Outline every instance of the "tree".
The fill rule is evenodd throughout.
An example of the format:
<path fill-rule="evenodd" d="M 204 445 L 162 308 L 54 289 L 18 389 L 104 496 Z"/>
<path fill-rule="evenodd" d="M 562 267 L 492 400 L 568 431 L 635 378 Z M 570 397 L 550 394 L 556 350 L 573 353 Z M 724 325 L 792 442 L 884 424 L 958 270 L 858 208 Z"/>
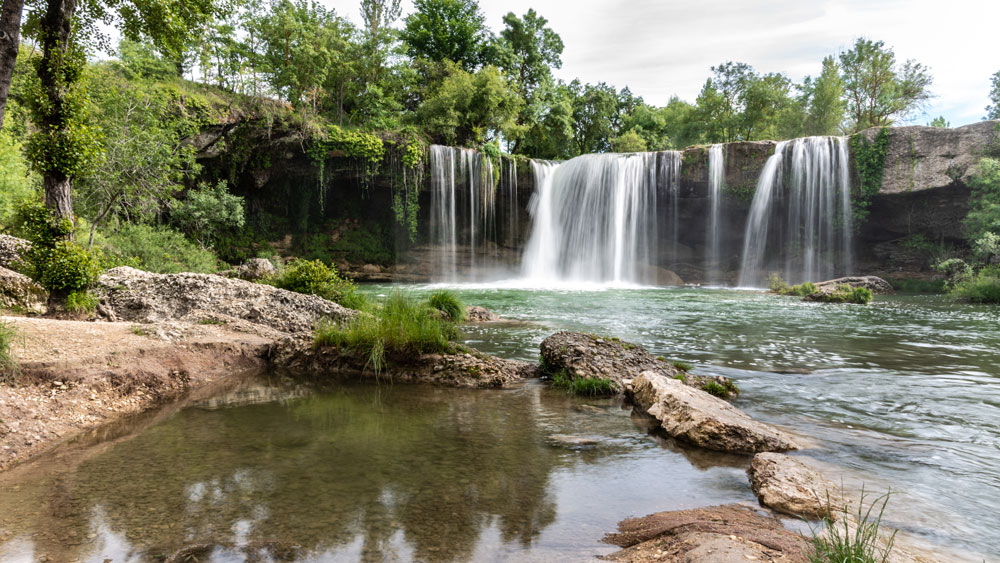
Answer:
<path fill-rule="evenodd" d="M 466 71 L 472 71 L 483 62 L 489 35 L 484 23 L 484 18 L 475 0 L 414 0 L 416 11 L 405 18 L 405 27 L 401 33 L 401 38 L 406 45 L 407 53 L 414 59 L 426 59 L 434 62 L 453 61 Z"/>
<path fill-rule="evenodd" d="M 939 116 L 933 119 L 928 125 L 928 126 L 940 128 L 946 128 L 950 127 L 950 123 L 946 120 L 944 116 Z"/>
<path fill-rule="evenodd" d="M 516 126 L 516 117 L 522 106 L 522 101 L 495 67 L 485 66 L 474 74 L 464 71 L 457 63 L 447 62 L 448 75 L 419 108 L 419 119 L 425 130 L 438 141 L 446 144 L 475 145 L 494 140 L 501 134 Z"/>
<path fill-rule="evenodd" d="M 840 132 L 845 116 L 844 87 L 840 74 L 840 68 L 836 60 L 831 56 L 826 56 L 822 63 L 822 70 L 819 76 L 814 80 L 807 76 L 803 85 L 805 97 L 808 101 L 808 113 L 806 118 L 805 135 L 834 135 Z"/>
<path fill-rule="evenodd" d="M 3 0 L 0 10 L 0 47 L 0 130 L 3 127 L 6 105 L 20 44 L 20 29 L 24 0 Z"/>
<path fill-rule="evenodd" d="M 647 142 L 636 131 L 630 130 L 619 136 L 611 139 L 612 151 L 620 153 L 642 152 L 647 150 Z"/>
<path fill-rule="evenodd" d="M 840 62 L 849 115 L 855 132 L 870 127 L 888 126 L 900 119 L 904 119 L 917 110 L 931 97 L 929 90 L 932 78 L 926 67 L 912 60 L 908 60 L 901 65 L 897 65 L 893 49 L 885 47 L 883 41 L 873 41 L 862 37 L 857 39 L 853 48 L 840 54 Z"/>
<path fill-rule="evenodd" d="M 739 140 L 752 140 L 766 136 L 776 136 L 779 115 L 792 101 L 790 97 L 791 81 L 781 73 L 773 73 L 761 76 L 748 64 L 737 62 L 727 62 L 712 68 L 713 76 L 708 79 L 697 99 L 698 119 L 705 132 L 705 139 L 710 142 L 731 142 Z"/>
<path fill-rule="evenodd" d="M 989 98 L 992 103 L 986 107 L 987 114 L 985 118 L 986 120 L 1000 119 L 1000 71 L 997 71 L 991 78 L 991 82 L 992 88 L 989 94 Z"/>
<path fill-rule="evenodd" d="M 986 157 L 980 160 L 975 173 L 970 179 L 971 192 L 969 202 L 969 212 L 963 222 L 970 245 L 975 246 L 977 242 L 990 234 L 1000 235 L 1000 159 Z"/>
<path fill-rule="evenodd" d="M 215 185 L 200 184 L 197 189 L 188 192 L 185 199 L 175 203 L 171 209 L 170 222 L 182 232 L 205 248 L 209 247 L 223 230 L 243 227 L 245 221 L 244 198 L 228 193 L 225 180 Z"/>
<path fill-rule="evenodd" d="M 544 108 L 542 115 L 528 124 L 519 141 L 519 152 L 533 157 L 550 159 L 569 158 L 576 155 L 573 140 L 574 135 L 573 98 L 565 83 L 550 81 L 536 90 L 534 97 L 537 104 Z"/>

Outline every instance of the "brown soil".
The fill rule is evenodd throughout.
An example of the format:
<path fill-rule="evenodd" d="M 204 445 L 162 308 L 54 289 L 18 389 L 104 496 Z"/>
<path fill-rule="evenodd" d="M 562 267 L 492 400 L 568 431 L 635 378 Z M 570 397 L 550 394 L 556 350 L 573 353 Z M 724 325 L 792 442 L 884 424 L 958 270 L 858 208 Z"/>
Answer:
<path fill-rule="evenodd" d="M 730 562 L 761 561 L 805 562 L 810 548 L 809 541 L 801 535 L 785 529 L 777 518 L 763 515 L 758 511 L 743 505 L 735 504 L 688 510 L 655 513 L 644 517 L 627 519 L 619 523 L 619 532 L 607 535 L 603 541 L 625 548 L 603 558 L 608 560 L 633 562 L 674 561 Z"/>
<path fill-rule="evenodd" d="M 16 327 L 20 337 L 11 350 L 21 369 L 12 380 L 0 384 L 0 471 L 35 455 L 70 436 L 129 414 L 141 412 L 239 371 L 263 367 L 273 341 L 268 335 L 236 332 L 224 326 L 198 325 L 179 323 L 145 324 L 68 321 L 43 318 L 10 317 L 3 319 Z"/>

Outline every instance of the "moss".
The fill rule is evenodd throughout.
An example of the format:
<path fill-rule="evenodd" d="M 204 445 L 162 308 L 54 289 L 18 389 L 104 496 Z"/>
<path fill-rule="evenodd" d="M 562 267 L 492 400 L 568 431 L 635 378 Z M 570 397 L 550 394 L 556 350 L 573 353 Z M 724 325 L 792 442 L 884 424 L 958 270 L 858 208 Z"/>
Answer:
<path fill-rule="evenodd" d="M 860 181 L 860 193 L 855 194 L 852 203 L 855 229 L 859 227 L 867 219 L 872 199 L 880 192 L 884 170 L 884 166 L 890 139 L 890 133 L 888 127 L 883 127 L 876 135 L 873 142 L 869 142 L 865 136 L 859 133 L 851 137 L 850 144 L 853 156 Z"/>

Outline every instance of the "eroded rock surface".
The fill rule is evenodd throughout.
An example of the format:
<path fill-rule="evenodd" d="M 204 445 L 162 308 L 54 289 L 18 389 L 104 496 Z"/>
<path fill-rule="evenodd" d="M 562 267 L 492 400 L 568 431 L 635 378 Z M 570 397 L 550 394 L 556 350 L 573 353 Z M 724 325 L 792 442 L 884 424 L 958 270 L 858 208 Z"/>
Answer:
<path fill-rule="evenodd" d="M 154 274 L 128 267 L 119 267 L 108 271 L 99 278 L 94 291 L 101 297 L 101 306 L 118 320 L 136 322 L 157 322 L 169 320 L 184 320 L 199 322 L 205 317 L 239 320 L 287 333 L 309 332 L 318 319 L 346 320 L 354 316 L 356 312 L 316 296 L 300 294 L 257 283 L 207 274 Z"/>
<path fill-rule="evenodd" d="M 603 541 L 625 548 L 603 558 L 615 561 L 644 562 L 656 561 L 677 562 L 745 563 L 749 561 L 806 562 L 811 544 L 805 537 L 784 528 L 779 520 L 761 514 L 746 506 L 733 504 L 704 508 L 656 513 L 639 518 L 626 519 L 618 524 L 618 533 L 606 535 Z"/>
<path fill-rule="evenodd" d="M 834 516 L 837 512 L 828 510 L 829 502 L 835 498 L 836 488 L 816 471 L 806 465 L 801 460 L 783 454 L 766 452 L 756 454 L 747 470 L 751 488 L 761 504 L 782 513 L 810 519 L 819 519 L 825 516 Z"/>
<path fill-rule="evenodd" d="M 841 285 L 847 285 L 853 288 L 865 288 L 869 290 L 874 294 L 890 294 L 894 293 L 894 289 L 888 281 L 876 276 L 855 276 L 853 277 L 844 277 L 816 283 L 815 286 L 819 292 L 824 292 L 831 293 L 837 290 Z"/>
<path fill-rule="evenodd" d="M 4 234 L 0 234 L 0 267 L 11 268 L 20 258 L 23 252 L 31 247 L 31 243 L 26 240 Z"/>
<path fill-rule="evenodd" d="M 46 313 L 46 305 L 48 298 L 48 292 L 42 287 L 28 277 L 4 267 L 0 266 L 0 309 L 11 309 L 42 314 Z"/>
<path fill-rule="evenodd" d="M 263 279 L 276 274 L 277 270 L 272 262 L 264 258 L 252 258 L 236 268 L 235 273 L 238 278 L 251 281 Z"/>
<path fill-rule="evenodd" d="M 499 315 L 483 307 L 477 306 L 469 306 L 466 308 L 467 316 L 466 321 L 470 323 L 492 322 L 502 320 Z"/>
<path fill-rule="evenodd" d="M 686 385 L 657 371 L 643 371 L 632 383 L 633 400 L 636 404 L 658 420 L 665 431 L 675 438 L 693 445 L 713 450 L 737 453 L 754 453 L 768 451 L 784 451 L 797 449 L 798 445 L 789 435 L 769 425 L 755 421 L 728 402 Z"/>

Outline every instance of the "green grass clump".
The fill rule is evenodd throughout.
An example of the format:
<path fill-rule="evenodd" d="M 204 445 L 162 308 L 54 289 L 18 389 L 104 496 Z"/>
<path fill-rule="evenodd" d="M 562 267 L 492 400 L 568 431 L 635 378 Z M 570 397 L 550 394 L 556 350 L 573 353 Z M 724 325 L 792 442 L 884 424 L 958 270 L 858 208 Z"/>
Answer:
<path fill-rule="evenodd" d="M 590 396 L 600 396 L 613 395 L 617 393 L 613 380 L 602 378 L 572 378 L 566 370 L 562 369 L 553 373 L 552 378 L 553 387 L 564 389 L 570 393 L 575 395 Z"/>
<path fill-rule="evenodd" d="M 89 314 L 95 312 L 97 305 L 97 300 L 88 291 L 74 291 L 69 294 L 66 299 L 66 311 L 73 314 Z"/>
<path fill-rule="evenodd" d="M 701 386 L 702 390 L 714 396 L 725 399 L 739 394 L 740 391 L 736 384 L 730 380 L 726 379 L 722 383 L 714 380 L 705 382 Z"/>
<path fill-rule="evenodd" d="M 835 291 L 828 293 L 811 293 L 806 296 L 812 300 L 830 303 L 843 303 L 866 304 L 870 302 L 873 298 L 872 292 L 866 288 L 861 287 L 853 288 L 849 285 L 844 284 L 838 287 Z"/>
<path fill-rule="evenodd" d="M 370 366 L 377 374 L 382 372 L 390 360 L 406 360 L 425 353 L 447 353 L 451 348 L 450 340 L 458 334 L 452 323 L 443 320 L 429 307 L 402 293 L 395 292 L 379 307 L 373 307 L 368 311 L 360 313 L 344 326 L 328 321 L 320 322 L 315 329 L 314 345 L 342 348 L 361 354 L 367 358 L 366 367 Z"/>
<path fill-rule="evenodd" d="M 769 291 L 782 295 L 791 295 L 803 297 L 816 293 L 817 289 L 813 282 L 807 282 L 792 286 L 787 283 L 775 273 L 769 274 L 768 283 Z"/>
<path fill-rule="evenodd" d="M 948 295 L 962 300 L 977 303 L 1000 304 L 1000 268 L 987 268 L 982 270 L 978 274 L 959 280 L 950 291 Z"/>
<path fill-rule="evenodd" d="M 452 322 L 458 323 L 465 322 L 467 315 L 466 308 L 464 304 L 457 296 L 454 292 L 446 290 L 440 290 L 431 294 L 427 301 L 429 306 L 445 314 Z"/>
<path fill-rule="evenodd" d="M 12 348 L 14 343 L 18 337 L 18 332 L 14 325 L 4 320 L 0 320 L 0 382 L 6 382 L 13 378 L 19 372 L 19 366 L 12 353 Z"/>
<path fill-rule="evenodd" d="M 885 540 L 885 544 L 880 546 L 879 538 L 882 521 L 890 493 L 877 497 L 866 507 L 864 489 L 855 514 L 849 514 L 846 506 L 841 517 L 837 523 L 830 518 L 825 519 L 826 534 L 820 535 L 813 531 L 813 553 L 808 555 L 810 563 L 885 563 L 889 560 L 896 534 L 896 530 Z M 828 500 L 828 515 L 834 513 Z M 852 530 L 850 523 L 856 524 L 856 529 Z"/>
<path fill-rule="evenodd" d="M 693 369 L 693 365 L 683 361 L 675 360 L 671 362 L 674 367 L 681 371 L 685 372 L 689 372 Z"/>

